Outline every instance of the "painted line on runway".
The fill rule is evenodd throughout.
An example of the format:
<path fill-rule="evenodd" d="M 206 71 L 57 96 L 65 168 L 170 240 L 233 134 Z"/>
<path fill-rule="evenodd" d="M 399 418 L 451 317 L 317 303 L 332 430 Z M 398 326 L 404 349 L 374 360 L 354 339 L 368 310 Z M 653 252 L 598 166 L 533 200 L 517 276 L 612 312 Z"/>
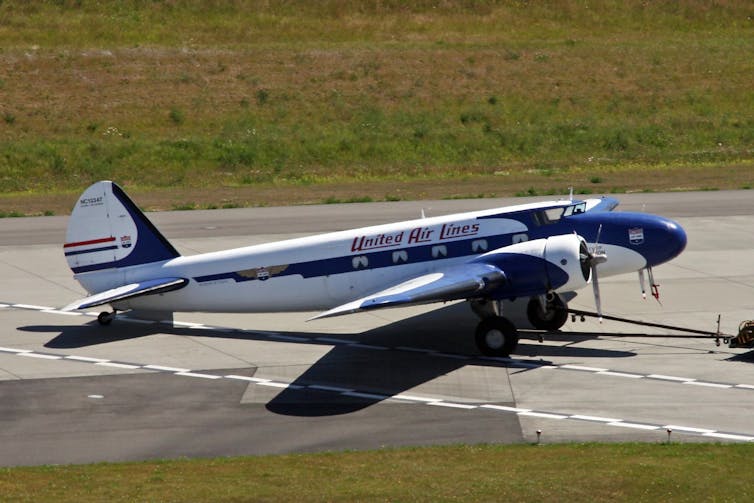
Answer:
<path fill-rule="evenodd" d="M 613 371 L 602 371 L 595 374 L 610 376 L 627 378 L 638 379 L 644 378 L 646 376 L 639 374 L 635 374 Z"/>
<path fill-rule="evenodd" d="M 12 307 L 17 309 L 32 310 L 46 312 L 54 311 L 57 310 L 53 307 L 46 306 L 42 306 L 27 304 L 12 304 L 11 308 Z"/>
<path fill-rule="evenodd" d="M 316 390 L 323 391 L 338 393 L 351 393 L 357 390 L 347 388 L 325 385 L 316 384 L 312 384 L 307 386 L 309 387 L 307 388 Z"/>
<path fill-rule="evenodd" d="M 617 421 L 615 422 L 607 423 L 608 426 L 613 426 L 620 427 L 637 429 L 646 430 L 657 430 L 661 428 L 661 426 L 641 423 L 636 423 L 621 421 Z M 754 437 L 748 437 L 752 440 L 754 440 Z"/>
<path fill-rule="evenodd" d="M 66 355 L 65 359 L 83 362 L 88 363 L 94 363 L 103 362 L 110 361 L 105 359 L 97 358 L 82 356 L 70 355 Z"/>
<path fill-rule="evenodd" d="M 387 394 L 376 393 L 369 390 L 358 390 L 318 383 L 302 384 L 238 375 L 220 375 L 202 372 L 194 372 L 173 367 L 151 364 L 143 365 L 75 355 L 58 355 L 35 352 L 23 349 L 0 348 L 2 351 L 19 356 L 30 357 L 52 360 L 67 360 L 94 365 L 133 370 L 155 371 L 182 377 L 198 378 L 212 380 L 230 379 L 243 381 L 249 384 L 291 390 L 313 390 L 348 397 L 379 401 L 390 400 L 397 400 L 401 402 L 463 410 L 473 410 L 484 409 L 493 412 L 515 414 L 519 416 L 548 420 L 564 420 L 597 423 L 607 426 L 650 431 L 665 430 L 675 431 L 681 434 L 700 436 L 732 441 L 754 442 L 754 436 L 736 432 L 726 432 L 713 429 L 671 424 L 654 424 L 582 414 L 571 414 L 558 411 L 536 410 L 485 403 L 476 404 L 464 403 L 437 398 L 403 393 L 392 396 Z"/>
<path fill-rule="evenodd" d="M 143 367 L 144 369 L 160 371 L 165 372 L 172 372 L 176 373 L 183 372 L 189 372 L 190 369 L 171 367 L 167 366 L 153 365 L 144 365 Z"/>
<path fill-rule="evenodd" d="M 645 377 L 651 379 L 664 380 L 678 382 L 685 382 L 694 381 L 697 379 L 683 377 L 671 376 L 655 374 L 650 374 Z"/>
<path fill-rule="evenodd" d="M 370 350 L 399 350 L 451 358 L 500 362 L 508 367 L 554 369 L 571 371 L 611 377 L 658 380 L 670 383 L 688 384 L 717 389 L 754 390 L 754 385 L 700 381 L 693 378 L 655 374 L 635 374 L 604 368 L 570 364 L 555 365 L 547 363 L 526 361 L 503 357 L 481 357 L 448 353 L 413 347 L 391 347 L 366 344 L 344 339 L 328 338 L 306 338 L 275 333 L 230 329 L 185 323 L 180 326 L 190 329 L 228 331 L 253 334 L 273 339 L 307 343 L 322 342 L 346 347 Z M 363 391 L 316 384 L 303 385 L 267 380 L 256 381 L 239 376 L 225 376 L 187 371 L 180 369 L 151 364 L 146 365 L 73 355 L 55 355 L 26 349 L 0 348 L 0 352 L 49 360 L 70 360 L 104 366 L 134 370 L 160 371 L 179 376 L 210 379 L 243 379 L 258 385 L 297 390 L 309 389 L 374 400 L 384 400 L 386 395 Z M 473 405 L 450 402 L 434 398 L 401 394 L 391 397 L 400 401 L 464 409 L 484 408 L 489 410 L 545 419 L 569 420 L 598 422 L 604 425 L 647 430 L 668 429 L 665 425 L 654 425 L 621 420 L 609 421 L 605 418 L 580 414 L 564 414 L 557 411 L 538 411 L 485 404 Z M 728 440 L 743 441 L 754 441 L 754 436 L 737 433 L 676 425 L 676 431 L 691 435 L 701 435 Z M 61 314 L 53 308 L 23 304 L 10 304 L 11 308 L 35 310 L 46 313 Z M 145 321 L 123 318 L 124 321 L 132 322 Z M 85 313 L 95 317 L 98 313 Z"/>
<path fill-rule="evenodd" d="M 437 400 L 438 401 L 427 402 L 427 405 L 461 409 L 470 410 L 478 408 L 480 406 L 474 405 L 464 404 L 452 402 L 448 402 Z"/>
<path fill-rule="evenodd" d="M 209 379 L 220 379 L 224 377 L 222 376 L 211 374 L 200 373 L 192 372 L 175 372 L 174 375 L 188 377 L 200 378 Z"/>
<path fill-rule="evenodd" d="M 700 386 L 707 387 L 723 389 L 727 389 L 736 387 L 738 385 L 734 385 L 719 383 L 710 382 L 696 381 L 690 381 L 682 383 L 684 384 Z"/>
<path fill-rule="evenodd" d="M 18 356 L 30 357 L 42 359 L 58 360 L 63 359 L 63 356 L 52 355 L 40 353 L 28 352 L 18 353 Z"/>
<path fill-rule="evenodd" d="M 274 340 L 279 340 L 298 343 L 323 343 L 352 348 L 383 351 L 387 350 L 411 352 L 452 359 L 472 361 L 478 360 L 498 362 L 510 367 L 521 368 L 535 368 L 574 371 L 588 373 L 601 376 L 664 381 L 669 383 L 692 384 L 703 387 L 723 389 L 754 390 L 754 384 L 738 383 L 723 383 L 709 382 L 687 377 L 665 375 L 659 374 L 639 374 L 624 372 L 618 370 L 573 364 L 565 364 L 557 365 L 540 362 L 531 362 L 504 357 L 468 355 L 457 353 L 441 352 L 424 348 L 405 346 L 387 346 L 367 344 L 352 340 L 333 337 L 318 337 L 310 338 L 276 333 L 212 326 L 189 322 L 173 322 L 178 327 L 199 330 L 214 330 L 222 332 L 248 333 Z M 8 307 L 57 314 L 63 314 L 63 312 L 50 307 L 27 304 L 7 304 Z M 118 320 L 133 323 L 147 323 L 156 324 L 160 322 L 141 320 L 125 317 Z M 12 353 L 18 351 L 8 348 L 4 350 L 0 347 L 0 351 Z M 95 312 L 88 312 L 84 315 L 95 317 L 99 314 Z"/>
<path fill-rule="evenodd" d="M 140 369 L 144 367 L 140 365 L 127 364 L 108 361 L 103 361 L 94 363 L 94 365 L 104 366 L 117 368 L 128 369 Z"/>
<path fill-rule="evenodd" d="M 0 352 L 4 352 L 17 354 L 24 353 L 32 352 L 32 350 L 22 349 L 10 348 L 4 347 L 0 347 Z"/>
<path fill-rule="evenodd" d="M 323 343 L 352 348 L 383 351 L 388 350 L 410 352 L 451 359 L 456 359 L 464 361 L 473 361 L 477 360 L 498 362 L 509 367 L 519 368 L 564 370 L 587 373 L 600 376 L 639 379 L 645 379 L 682 384 L 691 384 L 702 387 L 723 389 L 754 390 L 754 385 L 745 383 L 726 383 L 702 381 L 694 378 L 657 374 L 637 374 L 612 369 L 574 364 L 562 364 L 558 365 L 541 362 L 520 360 L 507 357 L 493 357 L 444 352 L 423 348 L 407 346 L 391 346 L 373 345 L 335 337 L 316 337 L 312 338 L 282 334 L 273 332 L 263 332 L 212 326 L 189 322 L 173 322 L 177 327 L 196 330 L 214 330 L 222 332 L 247 333 L 274 340 L 298 343 Z M 55 314 L 68 314 L 50 307 L 25 304 L 6 304 L 12 308 L 23 309 Z M 119 320 L 131 323 L 144 323 L 154 324 L 161 323 L 124 317 Z M 0 348 L 0 352 L 14 353 L 27 352 L 32 350 L 15 350 L 11 348 Z M 87 311 L 86 316 L 96 317 L 98 313 Z"/>
<path fill-rule="evenodd" d="M 609 418 L 597 416 L 585 415 L 576 414 L 571 416 L 572 419 L 576 419 L 586 421 L 596 422 L 603 423 L 610 423 L 622 421 L 619 419 L 613 418 Z"/>

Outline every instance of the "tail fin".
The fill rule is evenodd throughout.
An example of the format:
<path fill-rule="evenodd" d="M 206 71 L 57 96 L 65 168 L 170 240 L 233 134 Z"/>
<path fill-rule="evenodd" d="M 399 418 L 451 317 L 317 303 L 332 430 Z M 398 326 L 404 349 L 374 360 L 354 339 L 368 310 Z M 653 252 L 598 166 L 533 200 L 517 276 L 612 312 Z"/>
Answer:
<path fill-rule="evenodd" d="M 69 265 L 75 274 L 112 268 L 125 267 L 167 260 L 181 256 L 138 208 L 118 185 L 110 181 L 100 181 L 90 186 L 80 197 L 71 215 L 67 230 L 64 251 Z"/>

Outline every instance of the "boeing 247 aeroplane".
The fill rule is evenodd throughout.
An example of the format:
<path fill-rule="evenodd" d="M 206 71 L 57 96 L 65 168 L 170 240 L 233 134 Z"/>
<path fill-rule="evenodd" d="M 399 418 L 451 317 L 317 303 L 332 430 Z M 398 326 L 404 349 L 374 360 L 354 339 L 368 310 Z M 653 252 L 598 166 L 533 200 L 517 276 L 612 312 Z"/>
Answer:
<path fill-rule="evenodd" d="M 475 335 L 478 348 L 485 355 L 508 356 L 518 344 L 518 329 L 503 315 L 504 300 L 529 299 L 527 313 L 534 327 L 554 331 L 564 324 L 568 316 L 564 298 L 591 283 L 600 312 L 598 277 L 638 271 L 643 288 L 645 269 L 655 294 L 652 267 L 675 258 L 686 247 L 685 231 L 674 221 L 646 213 L 612 212 L 619 202 L 611 198 L 541 202 L 381 225 L 191 256 L 181 256 L 116 183 L 103 180 L 92 185 L 80 196 L 69 220 L 64 251 L 75 278 L 90 295 L 63 308 L 69 310 L 82 310 L 109 304 L 113 310 L 100 313 L 98 322 L 108 325 L 119 311 L 132 311 L 141 318 L 172 321 L 173 311 L 244 312 L 323 311 L 312 319 L 407 305 L 466 300 L 481 319 Z"/>

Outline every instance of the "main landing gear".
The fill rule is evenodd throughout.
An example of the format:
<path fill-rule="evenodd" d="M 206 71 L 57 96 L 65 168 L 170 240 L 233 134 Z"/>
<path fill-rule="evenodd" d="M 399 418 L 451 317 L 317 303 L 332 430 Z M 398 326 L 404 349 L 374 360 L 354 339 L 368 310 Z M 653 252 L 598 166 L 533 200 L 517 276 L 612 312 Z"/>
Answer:
<path fill-rule="evenodd" d="M 519 340 L 519 336 L 515 325 L 508 319 L 502 316 L 503 310 L 503 302 L 498 300 L 490 300 L 478 299 L 470 301 L 471 309 L 482 319 L 476 328 L 475 339 L 477 346 L 482 354 L 489 356 L 508 356 L 515 351 Z M 552 293 L 538 297 L 534 297 L 529 300 L 526 311 L 528 320 L 534 328 L 544 331 L 557 331 L 566 323 L 569 314 L 567 304 L 560 295 Z"/>
<path fill-rule="evenodd" d="M 568 308 L 566 304 L 559 295 L 553 293 L 549 293 L 545 296 L 532 298 L 528 303 L 527 308 L 527 317 L 532 326 L 538 330 L 551 331 L 557 331 L 565 324 L 568 319 Z"/>
<path fill-rule="evenodd" d="M 516 348 L 519 340 L 519 336 L 515 325 L 506 318 L 502 317 L 502 301 L 486 300 L 473 300 L 469 303 L 472 309 L 481 319 L 475 331 L 475 339 L 477 346 L 481 353 L 487 356 L 508 357 Z"/>
<path fill-rule="evenodd" d="M 480 351 L 487 356 L 502 356 L 507 357 L 514 351 L 518 343 L 519 338 L 518 333 L 514 325 L 506 318 L 499 316 L 493 316 L 483 319 L 477 326 L 475 337 L 476 343 Z"/>

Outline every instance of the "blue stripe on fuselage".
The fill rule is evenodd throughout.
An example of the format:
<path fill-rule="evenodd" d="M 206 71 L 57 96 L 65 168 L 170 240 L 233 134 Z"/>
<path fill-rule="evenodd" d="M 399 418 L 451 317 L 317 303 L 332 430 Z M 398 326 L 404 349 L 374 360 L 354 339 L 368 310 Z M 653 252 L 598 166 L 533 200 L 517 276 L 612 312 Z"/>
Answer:
<path fill-rule="evenodd" d="M 531 210 L 525 210 L 478 217 L 479 220 L 500 219 L 517 220 L 527 228 L 525 232 L 529 240 L 545 238 L 555 235 L 569 234 L 575 232 L 594 244 L 599 232 L 599 242 L 631 249 L 644 256 L 649 266 L 665 262 L 680 253 L 685 245 L 685 233 L 675 222 L 655 215 L 639 213 L 599 211 L 576 214 L 546 223 L 547 219 L 534 217 L 555 206 Z M 298 275 L 309 278 L 418 263 L 477 256 L 482 252 L 472 250 L 472 242 L 482 239 L 487 241 L 489 251 L 511 245 L 514 234 L 522 234 L 518 232 L 507 234 L 482 236 L 446 242 L 434 242 L 427 245 L 353 254 L 291 264 L 282 272 L 271 277 Z M 194 277 L 197 282 L 231 279 L 237 282 L 252 281 L 257 277 L 242 276 L 233 270 L 216 274 Z M 629 229 L 642 229 L 643 239 L 641 243 L 630 241 Z M 432 251 L 435 246 L 445 246 L 448 255 L 433 257 Z M 369 263 L 365 266 L 353 267 L 355 257 L 365 257 Z M 406 252 L 407 261 L 393 261 L 393 254 L 397 252 Z M 268 266 L 277 264 L 264 264 Z"/>
<path fill-rule="evenodd" d="M 487 250 L 492 250 L 512 244 L 512 233 L 504 235 L 476 236 L 472 239 L 444 242 L 437 242 L 427 245 L 404 248 L 397 248 L 386 251 L 367 253 L 358 253 L 350 255 L 291 264 L 282 272 L 271 277 L 299 275 L 305 278 L 318 277 L 358 271 L 426 262 L 437 260 L 469 257 L 479 255 L 481 251 L 473 251 L 473 241 L 486 240 L 488 244 Z M 235 272 L 224 272 L 216 274 L 201 276 L 193 278 L 198 282 L 203 282 L 226 279 L 232 279 L 237 282 L 252 281 L 258 279 L 254 277 L 243 276 Z M 354 268 L 354 261 L 355 257 L 366 257 L 368 266 Z M 433 257 L 432 248 L 442 246 L 447 250 L 447 255 L 440 255 Z M 395 262 L 392 255 L 397 252 L 405 252 L 408 260 Z"/>

